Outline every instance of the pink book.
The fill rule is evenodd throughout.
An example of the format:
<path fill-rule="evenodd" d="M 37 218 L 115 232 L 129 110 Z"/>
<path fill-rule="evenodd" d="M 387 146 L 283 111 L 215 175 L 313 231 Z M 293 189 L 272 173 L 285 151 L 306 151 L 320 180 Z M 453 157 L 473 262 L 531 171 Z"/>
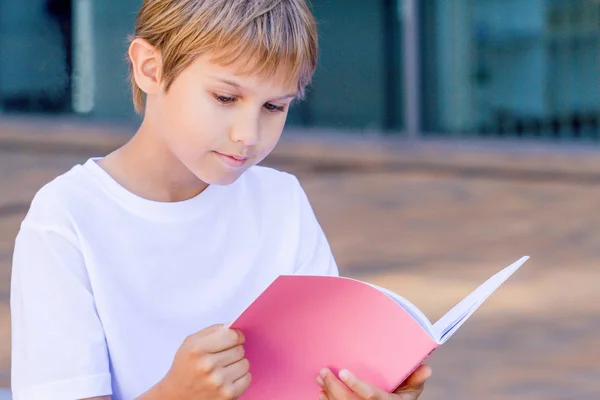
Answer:
<path fill-rule="evenodd" d="M 336 375 L 342 369 L 348 369 L 364 380 L 390 392 L 396 388 L 435 350 L 449 339 L 453 334 L 495 290 L 503 284 L 529 257 L 523 257 L 490 278 L 436 322 L 432 324 L 422 312 L 404 298 L 383 288 L 346 277 L 308 276 L 279 276 L 230 326 L 241 330 L 246 336 L 245 350 L 253 380 L 248 390 L 242 395 L 241 400 L 285 399 L 290 400 L 316 399 L 321 389 L 315 381 L 322 368 L 329 367 Z"/>

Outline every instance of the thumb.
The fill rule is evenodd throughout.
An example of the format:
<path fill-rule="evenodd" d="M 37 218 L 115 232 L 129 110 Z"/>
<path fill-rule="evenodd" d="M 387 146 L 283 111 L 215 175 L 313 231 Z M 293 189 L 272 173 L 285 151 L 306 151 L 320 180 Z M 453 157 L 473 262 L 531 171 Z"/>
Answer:
<path fill-rule="evenodd" d="M 355 394 L 361 399 L 382 399 L 387 398 L 390 394 L 370 384 L 359 379 L 353 374 L 347 370 L 340 370 L 339 376 L 343 383 Z"/>
<path fill-rule="evenodd" d="M 400 385 L 394 393 L 403 393 L 409 391 L 422 390 L 425 383 L 427 379 L 431 376 L 432 372 L 431 368 L 427 365 L 421 365 Z"/>
<path fill-rule="evenodd" d="M 217 324 L 210 326 L 203 329 L 195 334 L 199 337 L 203 336 L 207 336 L 211 334 L 220 330 L 225 329 L 226 325 L 222 324 Z"/>

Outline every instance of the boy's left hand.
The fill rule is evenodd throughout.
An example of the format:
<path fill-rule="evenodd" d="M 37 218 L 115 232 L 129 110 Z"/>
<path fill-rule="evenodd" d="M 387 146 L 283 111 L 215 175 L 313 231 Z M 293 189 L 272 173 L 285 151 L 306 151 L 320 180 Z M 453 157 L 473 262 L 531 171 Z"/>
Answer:
<path fill-rule="evenodd" d="M 425 365 L 422 365 L 414 371 L 394 393 L 388 393 L 361 380 L 348 371 L 342 369 L 339 380 L 329 369 L 324 369 L 321 374 L 317 379 L 317 383 L 324 389 L 320 394 L 320 400 L 417 400 L 423 391 L 425 382 L 431 376 L 431 368 Z"/>

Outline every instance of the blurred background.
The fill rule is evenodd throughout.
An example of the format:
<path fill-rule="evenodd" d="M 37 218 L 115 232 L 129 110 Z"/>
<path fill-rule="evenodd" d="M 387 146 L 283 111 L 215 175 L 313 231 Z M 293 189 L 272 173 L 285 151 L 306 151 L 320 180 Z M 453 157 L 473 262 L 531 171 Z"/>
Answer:
<path fill-rule="evenodd" d="M 293 107 L 283 140 L 265 164 L 297 174 L 309 196 L 333 248 L 342 274 L 385 286 L 410 299 L 434 321 L 487 278 L 522 255 L 531 255 L 531 260 L 489 300 L 429 361 L 435 372 L 422 399 L 594 400 L 600 398 L 600 127 L 600 0 L 311 0 L 320 28 L 321 61 L 307 99 Z M 0 0 L 0 386 L 10 386 L 10 342 L 9 283 L 14 236 L 34 194 L 42 185 L 87 157 L 105 155 L 132 136 L 139 121 L 130 102 L 125 54 L 140 0 Z"/>

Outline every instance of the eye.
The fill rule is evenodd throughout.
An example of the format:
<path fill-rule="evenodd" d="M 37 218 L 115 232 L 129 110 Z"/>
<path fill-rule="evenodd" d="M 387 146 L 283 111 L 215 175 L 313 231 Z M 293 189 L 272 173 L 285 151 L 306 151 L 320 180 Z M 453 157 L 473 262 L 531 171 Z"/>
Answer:
<path fill-rule="evenodd" d="M 219 102 L 225 105 L 230 104 L 236 101 L 237 99 L 234 97 L 230 96 L 220 95 L 214 94 L 215 99 Z"/>
<path fill-rule="evenodd" d="M 284 106 L 278 106 L 271 103 L 265 103 L 264 107 L 267 111 L 272 112 L 284 112 L 285 110 Z"/>

